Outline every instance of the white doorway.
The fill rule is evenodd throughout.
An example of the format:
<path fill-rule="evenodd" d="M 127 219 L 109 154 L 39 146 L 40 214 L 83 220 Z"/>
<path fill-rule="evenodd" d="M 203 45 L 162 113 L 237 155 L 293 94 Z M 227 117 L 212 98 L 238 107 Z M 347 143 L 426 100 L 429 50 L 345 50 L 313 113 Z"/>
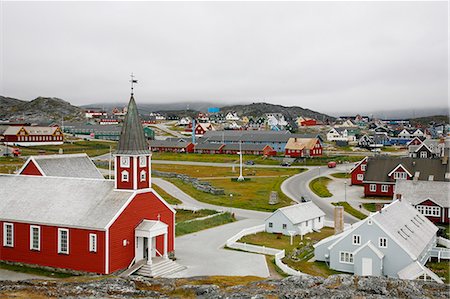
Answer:
<path fill-rule="evenodd" d="M 371 276 L 372 274 L 372 259 L 370 258 L 362 258 L 362 268 L 361 275 L 364 276 Z"/>

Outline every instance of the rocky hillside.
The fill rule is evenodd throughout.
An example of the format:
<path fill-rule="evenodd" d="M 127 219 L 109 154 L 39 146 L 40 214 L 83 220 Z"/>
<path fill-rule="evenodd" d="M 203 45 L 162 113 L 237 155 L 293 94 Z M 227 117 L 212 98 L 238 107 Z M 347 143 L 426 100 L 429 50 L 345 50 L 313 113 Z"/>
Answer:
<path fill-rule="evenodd" d="M 35 122 L 52 121 L 58 121 L 64 118 L 64 120 L 78 120 L 84 117 L 83 109 L 72 105 L 68 102 L 58 98 L 39 97 L 31 101 L 25 101 L 17 99 L 0 96 L 0 118 L 13 119 L 22 119 L 24 116 L 27 121 Z"/>
<path fill-rule="evenodd" d="M 318 112 L 308 109 L 296 106 L 289 107 L 278 105 L 271 104 L 267 103 L 254 103 L 246 105 L 240 105 L 226 106 L 221 108 L 222 113 L 227 113 L 231 111 L 234 111 L 238 113 L 238 115 L 246 115 L 258 117 L 262 116 L 266 113 L 282 113 L 286 117 L 290 119 L 295 119 L 299 116 L 307 117 L 316 119 L 321 121 L 330 120 L 334 120 L 335 118 L 331 116 Z"/>
<path fill-rule="evenodd" d="M 335 275 L 325 278 L 308 276 L 298 277 L 290 277 L 280 280 L 260 280 L 255 277 L 238 277 L 234 278 L 206 277 L 183 279 L 150 279 L 138 277 L 125 279 L 112 277 L 70 278 L 62 280 L 42 281 L 22 281 L 16 282 L 2 281 L 0 285 L 0 297 L 5 298 L 141 298 L 206 298 L 210 299 L 241 298 L 395 298 L 447 298 L 450 290 L 449 285 L 373 277 L 366 278 L 347 275 Z"/>

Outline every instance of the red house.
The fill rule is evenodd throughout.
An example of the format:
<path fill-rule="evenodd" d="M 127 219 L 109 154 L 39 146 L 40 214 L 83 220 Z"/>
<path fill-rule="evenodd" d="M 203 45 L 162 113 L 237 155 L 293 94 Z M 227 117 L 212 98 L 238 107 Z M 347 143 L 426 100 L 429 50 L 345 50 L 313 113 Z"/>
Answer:
<path fill-rule="evenodd" d="M 239 145 L 239 143 L 228 143 L 230 144 L 225 144 L 225 145 L 222 149 L 222 153 L 227 154 L 238 154 L 242 150 L 242 154 L 249 155 L 275 156 L 277 152 L 273 150 L 273 148 L 266 144 L 241 143 L 243 144 Z"/>
<path fill-rule="evenodd" d="M 212 123 L 197 123 L 195 127 L 195 135 L 204 135 L 207 131 L 211 131 L 215 129 L 214 128 L 211 124 Z"/>
<path fill-rule="evenodd" d="M 195 151 L 196 153 L 205 154 L 221 154 L 223 153 L 223 149 L 225 146 L 225 144 L 219 143 L 213 143 L 205 142 L 203 143 L 199 143 L 195 145 Z"/>
<path fill-rule="evenodd" d="M 9 145 L 24 146 L 56 145 L 62 145 L 64 140 L 63 134 L 59 126 L 46 127 L 30 126 L 9 126 L 3 133 L 4 138 L 4 142 Z"/>
<path fill-rule="evenodd" d="M 363 185 L 364 176 L 366 169 L 368 157 L 365 157 L 364 159 L 357 163 L 356 164 L 350 171 L 351 179 L 351 185 Z"/>
<path fill-rule="evenodd" d="M 298 125 L 301 126 L 314 126 L 318 125 L 317 120 L 309 118 L 305 118 L 301 117 L 297 120 Z"/>
<path fill-rule="evenodd" d="M 394 193 L 394 187 L 397 180 L 435 181 L 449 181 L 450 175 L 446 159 L 433 158 L 435 159 L 415 158 L 408 157 L 406 158 L 380 157 L 370 157 L 367 161 L 366 170 L 363 182 L 365 196 L 377 196 L 392 197 Z"/>
<path fill-rule="evenodd" d="M 431 221 L 435 223 L 443 223 L 448 224 L 450 219 L 450 202 L 448 197 L 450 193 L 450 184 L 447 182 L 425 181 L 420 181 L 402 180 L 396 182 L 394 198 L 402 198 L 407 200 L 420 212 Z"/>
<path fill-rule="evenodd" d="M 193 143 L 182 140 L 151 140 L 150 142 L 151 150 L 155 152 L 167 152 L 188 153 L 193 153 L 194 151 L 194 145 Z"/>
<path fill-rule="evenodd" d="M 285 147 L 285 156 L 294 158 L 303 157 L 309 157 L 322 156 L 323 149 L 320 140 L 317 138 L 298 138 L 294 137 L 289 139 Z"/>
<path fill-rule="evenodd" d="M 44 176 L 48 173 L 58 171 L 51 166 L 46 170 L 42 169 L 43 162 L 33 157 L 24 168 L 22 174 L 33 169 L 33 164 L 40 174 L 30 175 L 0 175 L 0 184 L 2 188 L 2 199 L 0 203 L 0 239 L 2 243 L 0 250 L 0 260 L 105 274 L 113 273 L 131 267 L 135 270 L 142 266 L 148 275 L 155 276 L 161 275 L 157 270 L 159 263 L 167 263 L 166 269 L 180 270 L 180 267 L 168 259 L 169 254 L 174 253 L 175 223 L 175 210 L 151 188 L 150 153 L 137 112 L 136 104 L 132 95 L 116 153 L 115 180 L 85 177 L 82 173 L 71 177 L 63 176 Z"/>

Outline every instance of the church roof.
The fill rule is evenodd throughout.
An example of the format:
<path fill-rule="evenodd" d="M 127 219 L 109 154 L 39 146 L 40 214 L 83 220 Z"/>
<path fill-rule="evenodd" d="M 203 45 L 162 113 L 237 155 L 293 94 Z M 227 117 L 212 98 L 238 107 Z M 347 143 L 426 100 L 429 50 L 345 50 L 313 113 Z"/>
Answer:
<path fill-rule="evenodd" d="M 120 138 L 117 149 L 116 154 L 124 154 L 133 155 L 146 154 L 150 154 L 149 146 L 145 137 L 144 131 L 139 117 L 137 106 L 134 99 L 132 94 L 128 105 L 127 114 L 124 121 L 122 129 Z"/>

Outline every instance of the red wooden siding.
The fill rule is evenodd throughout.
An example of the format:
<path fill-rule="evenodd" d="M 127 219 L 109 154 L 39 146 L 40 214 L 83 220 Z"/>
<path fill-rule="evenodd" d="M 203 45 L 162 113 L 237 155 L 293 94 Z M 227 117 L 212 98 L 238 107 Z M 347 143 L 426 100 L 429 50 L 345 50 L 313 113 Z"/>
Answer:
<path fill-rule="evenodd" d="M 416 205 L 417 207 L 418 205 L 425 206 L 430 206 L 439 207 L 440 209 L 440 217 L 428 216 L 424 216 L 426 217 L 431 221 L 434 223 L 450 223 L 449 214 L 448 208 L 442 207 L 434 203 L 434 202 L 430 200 L 426 200 Z"/>
<path fill-rule="evenodd" d="M 370 187 L 371 183 L 364 183 L 364 194 L 366 197 L 369 196 L 375 196 L 392 197 L 394 193 L 394 186 L 396 186 L 392 184 L 378 183 L 374 183 L 376 186 L 376 190 L 374 191 L 370 191 Z M 382 185 L 384 185 L 388 186 L 387 192 L 382 192 Z"/>
<path fill-rule="evenodd" d="M 43 175 L 39 170 L 32 160 L 30 160 L 30 161 L 25 167 L 19 174 L 22 175 L 32 175 L 43 176 Z"/>
<path fill-rule="evenodd" d="M 116 162 L 115 166 L 117 169 L 117 188 L 120 189 L 133 189 L 133 179 L 134 173 L 133 169 L 134 165 L 134 160 L 133 162 L 134 157 L 129 157 L 130 159 L 130 167 L 126 168 L 120 166 L 120 156 L 118 156 L 117 155 L 115 163 Z M 128 171 L 129 175 L 128 180 L 128 182 L 122 181 L 122 174 L 121 174 L 124 170 Z"/>
<path fill-rule="evenodd" d="M 66 228 L 60 227 L 40 225 L 41 229 L 41 236 L 40 251 L 30 250 L 30 224 L 13 222 L 14 226 L 14 247 L 2 247 L 1 254 L 1 260 L 53 267 L 71 269 L 81 271 L 99 273 L 104 273 L 105 265 L 105 233 L 102 231 L 69 228 L 69 254 L 58 254 L 58 228 Z M 89 233 L 97 233 L 97 252 L 89 252 Z M 3 243 L 3 222 L 0 222 L 0 239 Z"/>
<path fill-rule="evenodd" d="M 109 256 L 110 263 L 109 268 L 109 273 L 128 267 L 135 255 L 135 243 L 134 230 L 143 219 L 152 220 L 157 220 L 160 214 L 160 220 L 168 225 L 168 252 L 174 251 L 174 213 L 151 192 L 147 192 L 136 195 L 135 197 L 111 226 L 109 230 L 109 243 L 110 247 Z M 157 250 L 162 253 L 163 251 L 163 236 L 157 239 Z M 129 244 L 123 247 L 123 240 L 127 240 Z"/>
<path fill-rule="evenodd" d="M 149 182 L 151 173 L 150 174 L 149 168 L 150 160 L 148 156 L 146 156 L 146 166 L 144 167 L 140 167 L 140 163 L 139 158 L 135 158 L 137 159 L 138 172 L 137 173 L 137 185 L 138 189 L 150 188 Z M 146 173 L 146 179 L 143 181 L 141 181 L 141 171 L 145 171 Z"/>

